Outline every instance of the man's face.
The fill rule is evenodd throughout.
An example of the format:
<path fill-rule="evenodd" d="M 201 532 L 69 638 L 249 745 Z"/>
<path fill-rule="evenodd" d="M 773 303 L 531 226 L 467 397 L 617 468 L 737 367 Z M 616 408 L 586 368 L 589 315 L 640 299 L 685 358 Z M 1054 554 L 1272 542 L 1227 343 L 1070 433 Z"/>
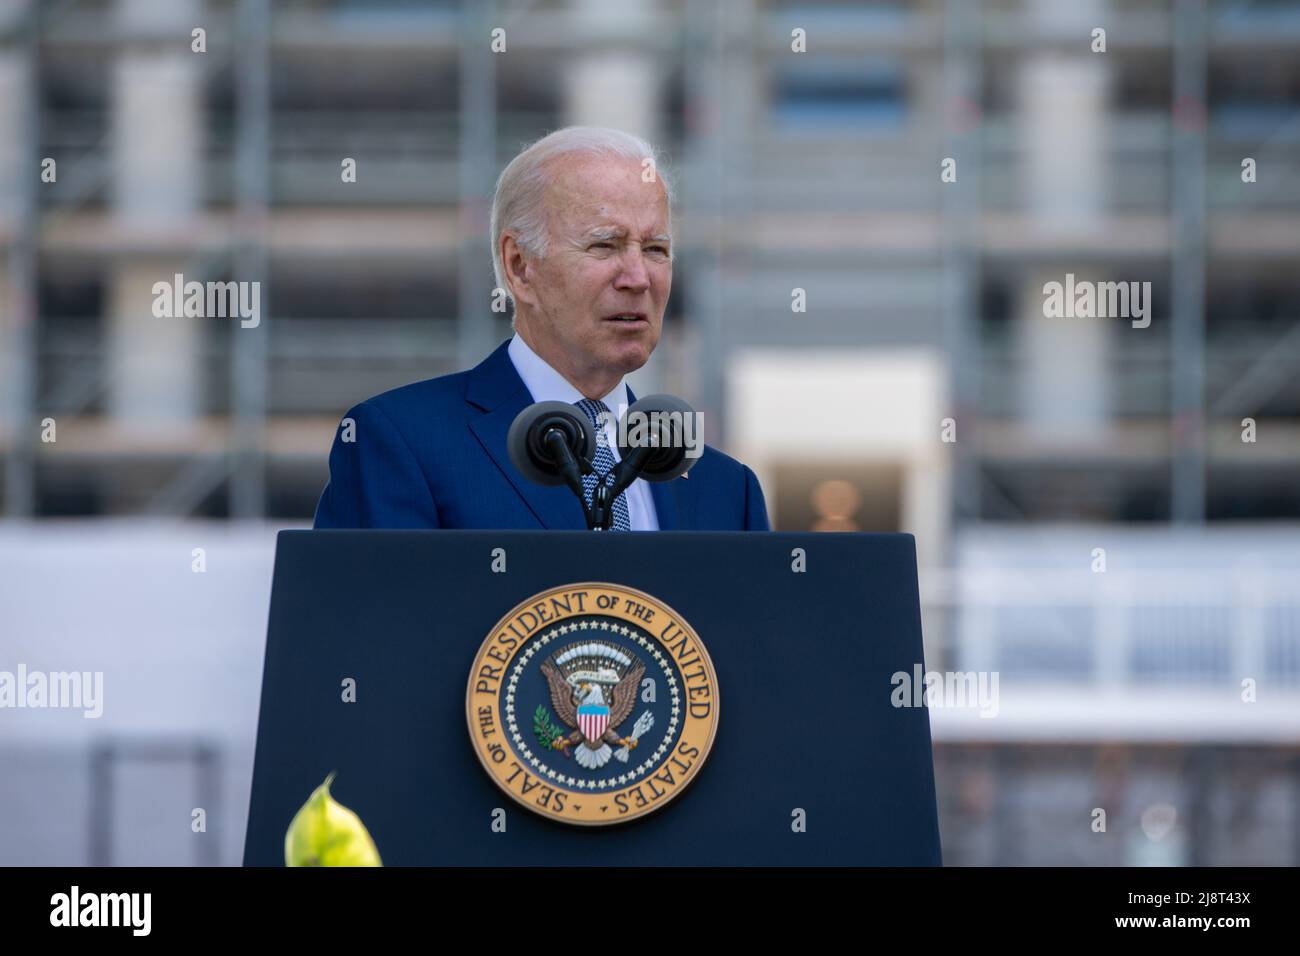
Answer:
<path fill-rule="evenodd" d="M 610 157 L 577 155 L 559 159 L 552 168 L 545 195 L 549 224 L 548 254 L 527 264 L 528 285 L 516 291 L 521 307 L 517 321 L 543 349 L 547 349 L 579 379 L 602 371 L 620 376 L 644 366 L 657 344 L 672 280 L 667 199 L 661 181 L 643 182 L 640 163 Z"/>

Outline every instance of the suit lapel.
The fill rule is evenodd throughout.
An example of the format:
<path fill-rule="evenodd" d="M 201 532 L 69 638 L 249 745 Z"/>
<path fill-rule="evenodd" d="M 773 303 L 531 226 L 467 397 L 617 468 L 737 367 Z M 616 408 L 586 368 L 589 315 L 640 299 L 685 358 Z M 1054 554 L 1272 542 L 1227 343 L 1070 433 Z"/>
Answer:
<path fill-rule="evenodd" d="M 508 339 L 471 371 L 467 387 L 466 401 L 487 413 L 470 421 L 470 428 L 480 443 L 544 528 L 556 530 L 586 530 L 581 510 L 571 490 L 564 486 L 545 486 L 534 483 L 521 475 L 510 460 L 506 441 L 509 428 L 520 411 L 532 403 L 532 397 L 508 356 Z"/>

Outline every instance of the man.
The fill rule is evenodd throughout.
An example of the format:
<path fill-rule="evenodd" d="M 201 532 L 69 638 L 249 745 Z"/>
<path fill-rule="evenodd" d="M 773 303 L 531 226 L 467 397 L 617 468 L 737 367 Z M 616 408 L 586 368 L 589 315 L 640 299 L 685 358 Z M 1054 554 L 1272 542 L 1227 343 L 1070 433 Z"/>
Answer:
<path fill-rule="evenodd" d="M 534 401 L 557 400 L 576 404 L 608 438 L 597 451 L 597 469 L 604 472 L 618 457 L 613 420 L 635 399 L 623 376 L 645 365 L 658 342 L 672 278 L 671 191 L 649 143 L 617 130 L 573 126 L 548 135 L 515 157 L 498 179 L 491 218 L 495 280 L 513 301 L 515 335 L 473 369 L 394 389 L 351 408 L 340 425 L 330 456 L 330 478 L 316 510 L 316 528 L 512 528 L 585 529 L 583 512 L 569 487 L 538 485 L 521 475 L 511 462 L 506 443 L 508 429 L 519 412 Z M 707 445 L 685 476 L 657 484 L 638 479 L 614 501 L 614 530 L 768 530 L 764 497 L 752 470 Z M 597 479 L 593 474 L 585 483 L 589 502 Z"/>

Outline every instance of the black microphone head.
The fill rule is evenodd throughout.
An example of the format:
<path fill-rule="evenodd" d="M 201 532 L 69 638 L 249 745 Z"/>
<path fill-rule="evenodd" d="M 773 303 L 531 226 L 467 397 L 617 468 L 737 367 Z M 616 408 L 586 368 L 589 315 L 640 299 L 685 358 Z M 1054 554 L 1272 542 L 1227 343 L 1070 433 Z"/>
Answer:
<path fill-rule="evenodd" d="M 546 401 L 529 405 L 517 415 L 508 432 L 507 447 L 512 463 L 527 478 L 545 486 L 564 485 L 565 479 L 559 470 L 559 466 L 544 442 L 545 435 L 552 429 L 558 430 L 575 458 L 590 461 L 596 452 L 596 435 L 591 422 L 581 410 L 575 406 L 561 401 Z"/>
<path fill-rule="evenodd" d="M 696 419 L 694 409 L 683 399 L 667 394 L 656 394 L 641 398 L 627 408 L 619 424 L 618 435 L 620 457 L 625 459 L 639 446 L 650 445 L 650 452 L 642 463 L 639 476 L 648 481 L 659 482 L 676 478 L 687 472 L 699 458 L 688 456 L 687 434 L 694 434 Z"/>

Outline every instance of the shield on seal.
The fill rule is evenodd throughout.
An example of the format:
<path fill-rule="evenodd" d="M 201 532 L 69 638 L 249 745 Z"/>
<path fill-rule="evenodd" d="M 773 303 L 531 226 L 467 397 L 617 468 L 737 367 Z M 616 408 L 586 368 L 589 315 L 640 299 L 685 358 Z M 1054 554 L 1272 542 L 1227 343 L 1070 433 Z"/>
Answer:
<path fill-rule="evenodd" d="M 598 744 L 609 724 L 610 710 L 608 706 L 603 703 L 585 703 L 579 706 L 577 713 L 579 729 L 588 740 Z"/>

